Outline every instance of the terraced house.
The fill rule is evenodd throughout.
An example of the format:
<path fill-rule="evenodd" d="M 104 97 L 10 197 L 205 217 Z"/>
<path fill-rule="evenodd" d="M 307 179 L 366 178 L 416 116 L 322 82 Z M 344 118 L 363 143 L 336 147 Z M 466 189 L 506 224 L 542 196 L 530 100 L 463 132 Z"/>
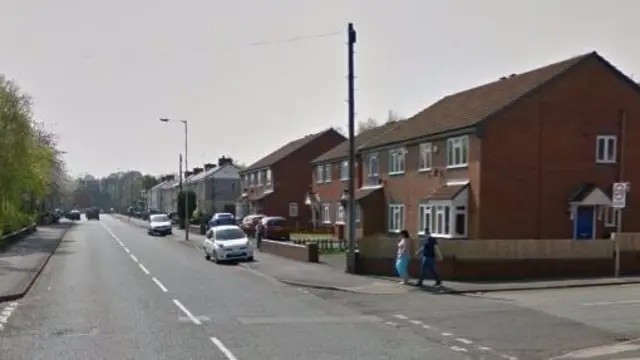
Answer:
<path fill-rule="evenodd" d="M 309 210 L 303 205 L 311 181 L 310 168 L 310 163 L 313 159 L 344 141 L 345 137 L 334 129 L 330 129 L 317 133 L 308 135 L 290 142 L 252 164 L 240 173 L 243 191 L 240 199 L 237 204 L 237 214 L 254 213 L 263 213 L 270 216 L 282 216 L 287 218 L 300 228 L 309 227 L 311 218 Z"/>
<path fill-rule="evenodd" d="M 437 237 L 455 239 L 511 239 L 562 238 L 591 239 L 608 236 L 621 213 L 611 207 L 610 189 L 615 181 L 640 184 L 640 169 L 631 161 L 640 158 L 640 142 L 631 140 L 640 138 L 640 87 L 596 53 L 592 52 L 530 71 L 502 77 L 490 83 L 447 96 L 408 119 L 373 130 L 358 137 L 358 190 L 356 196 L 360 209 L 357 214 L 360 235 L 379 233 L 396 233 L 405 228 L 413 234 L 420 234 L 427 228 Z M 343 170 L 347 145 L 341 145 L 315 160 L 312 198 L 322 210 L 321 221 L 331 223 L 343 220 L 344 210 L 334 210 L 346 185 Z M 628 193 L 627 208 L 622 211 L 622 227 L 624 231 L 640 231 L 640 192 Z"/>

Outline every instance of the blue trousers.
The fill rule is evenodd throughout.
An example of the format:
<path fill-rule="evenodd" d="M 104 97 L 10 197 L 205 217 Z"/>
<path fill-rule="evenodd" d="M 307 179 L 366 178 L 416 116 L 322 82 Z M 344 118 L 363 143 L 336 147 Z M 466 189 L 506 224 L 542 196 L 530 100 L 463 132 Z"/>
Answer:
<path fill-rule="evenodd" d="M 396 270 L 399 276 L 404 279 L 408 277 L 408 273 L 409 257 L 405 255 L 397 259 L 395 264 Z"/>
<path fill-rule="evenodd" d="M 433 258 L 422 257 L 421 264 L 421 270 L 420 272 L 419 283 L 422 283 L 426 276 L 428 272 L 432 274 L 434 279 L 437 283 L 441 282 L 439 275 L 437 272 L 435 264 L 436 264 L 436 260 Z"/>

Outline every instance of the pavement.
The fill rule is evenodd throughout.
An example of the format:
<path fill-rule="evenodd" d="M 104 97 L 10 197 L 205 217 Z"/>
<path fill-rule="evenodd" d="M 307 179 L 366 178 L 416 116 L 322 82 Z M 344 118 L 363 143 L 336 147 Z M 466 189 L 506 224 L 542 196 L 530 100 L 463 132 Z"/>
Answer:
<path fill-rule="evenodd" d="M 357 308 L 322 299 L 307 290 L 272 281 L 247 267 L 215 264 L 205 260 L 202 252 L 190 244 L 185 245 L 174 237 L 150 237 L 145 230 L 105 215 L 100 221 L 81 221 L 70 229 L 25 298 L 0 304 L 1 318 L 6 321 L 0 337 L 1 359 L 63 359 L 67 360 L 116 359 L 222 359 L 233 360 L 256 359 L 341 359 L 500 359 L 497 354 L 487 356 L 472 348 L 462 350 L 450 343 L 431 340 L 417 333 L 398 329 L 381 317 L 365 314 Z"/>
<path fill-rule="evenodd" d="M 64 221 L 59 224 L 47 226 L 38 227 L 37 231 L 29 235 L 15 243 L 0 253 L 0 302 L 18 299 L 25 295 L 59 244 L 67 230 L 73 225 L 73 223 Z M 2 324 L 1 317 L 0 319 L 0 327 Z"/>

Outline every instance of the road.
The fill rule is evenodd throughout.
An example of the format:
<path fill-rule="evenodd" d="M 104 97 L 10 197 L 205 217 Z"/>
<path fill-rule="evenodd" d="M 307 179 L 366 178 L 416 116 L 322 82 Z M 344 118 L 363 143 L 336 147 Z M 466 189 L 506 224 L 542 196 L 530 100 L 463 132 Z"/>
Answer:
<path fill-rule="evenodd" d="M 609 286 L 569 289 L 503 292 L 467 295 L 450 295 L 421 292 L 404 295 L 377 296 L 311 289 L 312 293 L 333 303 L 358 309 L 364 314 L 375 316 L 392 322 L 400 329 L 411 331 L 434 342 L 459 343 L 460 347 L 482 349 L 499 354 L 505 359 L 580 359 L 609 360 L 617 359 L 640 360 L 640 285 Z"/>
<path fill-rule="evenodd" d="M 1 359 L 31 360 L 152 359 L 225 359 L 229 360 L 264 359 L 341 359 L 498 359 L 497 354 L 483 354 L 472 349 L 462 351 L 445 342 L 428 338 L 419 333 L 396 328 L 394 323 L 377 316 L 364 314 L 357 308 L 322 299 L 314 294 L 268 280 L 240 266 L 218 265 L 204 260 L 203 253 L 168 238 L 147 236 L 144 230 L 104 215 L 100 222 L 83 220 L 69 232 L 28 295 L 20 301 L 0 304 L 5 325 L 0 334 Z"/>

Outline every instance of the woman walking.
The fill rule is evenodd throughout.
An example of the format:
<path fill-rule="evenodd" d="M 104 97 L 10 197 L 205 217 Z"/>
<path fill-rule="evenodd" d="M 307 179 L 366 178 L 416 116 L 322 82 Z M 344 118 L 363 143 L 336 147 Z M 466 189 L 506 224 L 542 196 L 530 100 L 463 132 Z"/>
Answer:
<path fill-rule="evenodd" d="M 397 245 L 397 257 L 395 266 L 398 274 L 402 279 L 401 284 L 408 284 L 409 278 L 408 268 L 411 254 L 410 249 L 411 241 L 409 237 L 408 231 L 402 230 L 400 234 L 400 240 Z"/>

